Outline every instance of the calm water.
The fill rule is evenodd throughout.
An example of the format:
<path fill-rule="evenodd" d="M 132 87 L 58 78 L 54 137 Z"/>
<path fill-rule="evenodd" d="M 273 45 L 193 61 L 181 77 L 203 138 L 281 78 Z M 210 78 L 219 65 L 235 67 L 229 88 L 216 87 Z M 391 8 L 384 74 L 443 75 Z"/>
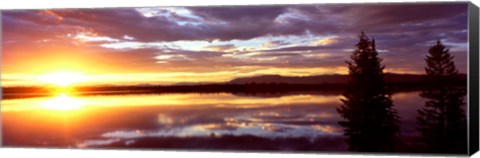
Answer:
<path fill-rule="evenodd" d="M 328 94 L 303 94 L 251 96 L 220 93 L 218 94 L 178 94 L 144 95 L 93 96 L 77 97 L 64 95 L 48 98 L 37 98 L 2 100 L 3 138 L 3 145 L 10 146 L 91 148 L 125 147 L 130 148 L 136 147 L 147 148 L 242 149 L 281 150 L 347 151 L 348 144 L 345 143 L 342 128 L 338 123 L 341 119 L 335 109 L 341 105 L 340 99 L 342 95 Z M 417 110 L 424 105 L 424 100 L 419 96 L 419 92 L 396 93 L 392 98 L 401 118 L 401 135 L 407 142 L 418 135 L 416 131 L 416 122 Z"/>

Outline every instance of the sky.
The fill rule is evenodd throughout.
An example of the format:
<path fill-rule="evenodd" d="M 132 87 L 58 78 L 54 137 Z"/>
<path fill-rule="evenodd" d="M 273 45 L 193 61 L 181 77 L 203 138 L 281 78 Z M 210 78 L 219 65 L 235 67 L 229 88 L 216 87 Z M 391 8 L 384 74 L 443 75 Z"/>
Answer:
<path fill-rule="evenodd" d="M 18 10 L 2 11 L 2 59 L 1 76 L 2 86 L 15 86 L 42 83 L 35 78 L 43 74 L 58 72 L 78 72 L 89 77 L 84 84 L 172 84 L 180 82 L 223 82 L 239 77 L 273 74 L 288 76 L 304 76 L 328 74 L 347 74 L 348 70 L 345 62 L 353 50 L 361 31 L 365 31 L 370 38 L 374 38 L 386 72 L 423 74 L 425 65 L 424 60 L 429 48 L 439 39 L 450 49 L 450 53 L 455 56 L 455 63 L 461 73 L 467 73 L 467 3 L 463 3 L 342 4 L 241 6 L 117 8 L 35 10 Z"/>

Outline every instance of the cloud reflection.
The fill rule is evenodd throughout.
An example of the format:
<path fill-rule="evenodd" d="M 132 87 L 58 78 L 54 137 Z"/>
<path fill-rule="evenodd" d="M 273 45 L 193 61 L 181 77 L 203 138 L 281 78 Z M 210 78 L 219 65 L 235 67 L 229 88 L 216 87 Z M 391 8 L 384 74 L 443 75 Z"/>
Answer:
<path fill-rule="evenodd" d="M 37 142 L 46 142 L 50 144 L 59 144 L 58 140 L 54 139 L 48 140 L 42 138 L 46 135 L 58 135 L 58 126 L 70 134 L 64 139 L 74 142 L 59 142 L 69 145 L 73 144 L 81 148 L 121 146 L 138 147 L 143 145 L 153 147 L 164 141 L 186 141 L 176 145 L 185 145 L 197 141 L 209 143 L 213 140 L 226 143 L 223 147 L 229 147 L 228 143 L 237 142 L 236 138 L 242 138 L 249 137 L 257 141 L 271 141 L 271 146 L 286 145 L 297 146 L 305 140 L 315 140 L 318 149 L 325 150 L 341 150 L 345 147 L 341 128 L 337 123 L 340 119 L 334 109 L 340 105 L 337 95 L 295 94 L 277 97 L 244 96 L 221 93 L 222 94 L 178 94 L 101 96 L 79 97 L 65 96 L 57 98 L 34 98 L 2 101 L 2 116 L 5 129 L 12 129 L 4 131 L 6 144 L 15 146 L 25 144 L 33 145 Z M 66 117 L 62 115 L 51 115 L 54 111 L 43 108 L 42 102 L 59 103 L 74 102 L 81 99 L 81 111 L 72 113 Z M 415 105 L 419 102 L 417 93 L 405 93 L 393 97 L 400 107 L 406 108 L 399 108 L 402 118 L 414 118 L 410 105 Z M 414 129 L 415 124 L 402 124 L 402 129 Z M 29 128 L 34 130 L 19 133 L 13 129 Z M 278 142 L 291 142 L 286 144 L 278 144 Z M 333 146 L 325 141 L 336 144 Z"/>

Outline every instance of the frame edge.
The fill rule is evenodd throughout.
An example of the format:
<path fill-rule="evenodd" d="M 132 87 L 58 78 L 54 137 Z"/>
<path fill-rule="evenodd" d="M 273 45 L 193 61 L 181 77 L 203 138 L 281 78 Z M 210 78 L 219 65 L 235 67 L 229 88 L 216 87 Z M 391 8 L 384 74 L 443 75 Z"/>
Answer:
<path fill-rule="evenodd" d="M 469 128 L 468 135 L 468 154 L 472 155 L 479 150 L 479 9 L 473 2 L 469 2 L 468 8 L 469 14 L 468 18 L 469 44 L 469 78 L 468 109 L 468 124 Z"/>

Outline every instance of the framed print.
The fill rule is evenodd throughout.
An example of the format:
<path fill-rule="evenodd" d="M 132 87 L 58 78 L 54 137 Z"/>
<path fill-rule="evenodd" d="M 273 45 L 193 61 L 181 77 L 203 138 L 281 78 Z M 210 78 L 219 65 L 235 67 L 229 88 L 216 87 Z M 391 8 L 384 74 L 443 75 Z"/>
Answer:
<path fill-rule="evenodd" d="M 112 8 L 1 10 L 1 85 L 2 147 L 89 149 L 238 151 L 257 152 L 410 154 L 429 155 L 470 155 L 478 151 L 478 33 L 478 7 L 469 2 L 436 2 L 432 3 L 377 3 L 274 5 Z"/>

